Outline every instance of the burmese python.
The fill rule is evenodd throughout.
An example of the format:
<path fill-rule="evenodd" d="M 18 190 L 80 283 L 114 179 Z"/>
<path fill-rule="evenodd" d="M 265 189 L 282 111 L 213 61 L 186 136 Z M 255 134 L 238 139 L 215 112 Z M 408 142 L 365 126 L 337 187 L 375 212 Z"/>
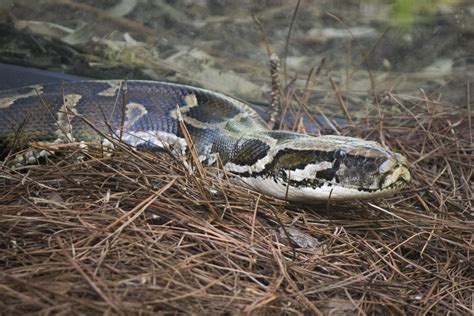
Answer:
<path fill-rule="evenodd" d="M 164 82 L 137 81 L 83 81 L 58 84 L 39 85 L 0 92 L 0 154 L 7 152 L 19 138 L 37 141 L 104 141 L 103 137 L 88 125 L 81 116 L 91 122 L 104 133 L 121 134 L 122 140 L 132 146 L 148 148 L 170 146 L 185 153 L 186 145 L 178 119 L 182 118 L 187 128 L 201 160 L 212 165 L 218 154 L 226 169 L 243 183 L 260 192 L 282 199 L 293 201 L 340 200 L 371 198 L 389 195 L 401 189 L 411 179 L 405 158 L 384 148 L 378 143 L 350 137 L 334 136 L 310 136 L 291 132 L 270 130 L 258 114 L 245 103 L 218 93 L 194 87 Z"/>

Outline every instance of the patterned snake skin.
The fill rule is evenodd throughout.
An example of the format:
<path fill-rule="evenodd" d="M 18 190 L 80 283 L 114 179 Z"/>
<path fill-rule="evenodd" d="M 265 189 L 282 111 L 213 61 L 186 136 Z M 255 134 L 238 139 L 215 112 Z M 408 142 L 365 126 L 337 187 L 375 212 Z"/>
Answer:
<path fill-rule="evenodd" d="M 214 163 L 218 154 L 224 164 L 224 168 L 232 173 L 236 181 L 265 194 L 292 201 L 307 202 L 326 200 L 345 200 L 374 198 L 389 195 L 400 190 L 410 181 L 410 175 L 405 157 L 384 148 L 378 143 L 355 138 L 338 136 L 310 136 L 291 132 L 270 130 L 258 114 L 245 103 L 212 91 L 171 83 L 148 81 L 83 81 L 60 84 L 39 85 L 0 92 L 0 156 L 19 144 L 34 141 L 83 141 L 104 142 L 103 137 L 87 124 L 84 118 L 93 123 L 101 132 L 117 137 L 122 133 L 122 141 L 136 147 L 147 148 L 170 146 L 185 154 L 187 147 L 178 119 L 182 118 L 190 134 L 201 160 L 208 164 Z"/>

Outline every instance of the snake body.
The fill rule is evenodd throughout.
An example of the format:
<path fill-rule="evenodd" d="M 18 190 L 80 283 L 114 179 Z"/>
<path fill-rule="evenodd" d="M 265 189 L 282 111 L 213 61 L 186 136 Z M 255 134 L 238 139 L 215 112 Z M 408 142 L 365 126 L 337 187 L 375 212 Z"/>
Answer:
<path fill-rule="evenodd" d="M 219 156 L 224 166 L 237 181 L 265 194 L 292 201 L 307 202 L 322 200 L 343 200 L 373 198 L 389 195 L 402 189 L 410 179 L 406 159 L 399 154 L 391 152 L 375 142 L 350 137 L 334 136 L 311 136 L 292 132 L 271 130 L 253 109 L 239 100 L 208 90 L 172 83 L 149 81 L 86 81 L 32 86 L 12 90 L 0 91 L 0 152 L 7 152 L 20 139 L 30 141 L 81 141 L 104 142 L 103 136 L 86 122 L 92 122 L 95 128 L 114 137 L 120 134 L 123 141 L 135 147 L 152 148 L 170 146 L 184 153 L 188 147 L 178 120 L 182 119 L 190 135 L 200 159 L 207 164 L 213 164 Z"/>

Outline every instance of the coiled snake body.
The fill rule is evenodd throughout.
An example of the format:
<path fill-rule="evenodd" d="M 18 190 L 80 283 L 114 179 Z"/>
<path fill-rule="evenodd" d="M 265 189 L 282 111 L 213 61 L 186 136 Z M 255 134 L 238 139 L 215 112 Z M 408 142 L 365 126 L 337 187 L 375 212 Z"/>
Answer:
<path fill-rule="evenodd" d="M 237 180 L 262 193 L 290 201 L 345 200 L 381 197 L 397 192 L 411 179 L 405 158 L 384 148 L 378 143 L 350 137 L 334 136 L 312 136 L 289 132 L 271 130 L 252 108 L 240 101 L 209 90 L 171 83 L 147 81 L 129 81 L 125 84 L 121 81 L 85 81 L 60 84 L 41 85 L 10 90 L 0 91 L 0 153 L 11 147 L 20 132 L 22 137 L 32 141 L 86 141 L 103 142 L 102 136 L 87 124 L 80 116 L 93 123 L 96 128 L 107 134 L 122 135 L 122 141 L 136 147 L 156 147 L 171 146 L 185 152 L 186 144 L 178 119 L 182 118 L 189 132 L 201 160 L 212 165 L 218 154 L 225 167 Z"/>

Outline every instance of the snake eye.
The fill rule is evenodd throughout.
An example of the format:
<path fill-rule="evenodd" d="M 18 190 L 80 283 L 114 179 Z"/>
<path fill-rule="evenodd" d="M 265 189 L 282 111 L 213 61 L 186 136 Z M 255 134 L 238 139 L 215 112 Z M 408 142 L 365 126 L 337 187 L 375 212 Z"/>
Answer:
<path fill-rule="evenodd" d="M 334 158 L 338 160 L 344 159 L 346 156 L 346 152 L 343 150 L 339 149 L 334 152 Z"/>
<path fill-rule="evenodd" d="M 341 164 L 341 163 L 346 156 L 346 152 L 343 150 L 339 149 L 334 152 L 334 160 L 332 169 L 334 170 L 338 170 Z"/>

